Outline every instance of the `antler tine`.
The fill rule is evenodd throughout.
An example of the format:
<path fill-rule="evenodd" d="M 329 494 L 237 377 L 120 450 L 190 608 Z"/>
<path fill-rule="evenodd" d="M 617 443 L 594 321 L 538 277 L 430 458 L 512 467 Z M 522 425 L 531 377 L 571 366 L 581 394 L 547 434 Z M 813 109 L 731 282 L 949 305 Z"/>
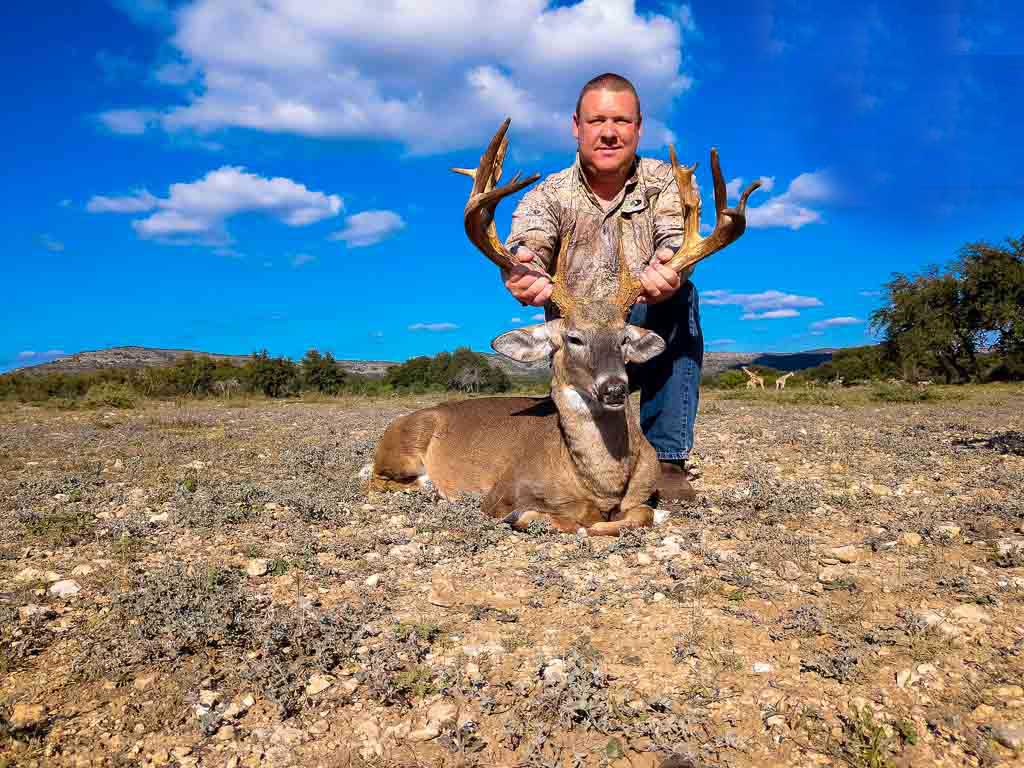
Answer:
<path fill-rule="evenodd" d="M 552 279 L 553 289 L 549 300 L 558 307 L 560 316 L 568 318 L 575 312 L 577 305 L 576 299 L 570 291 L 565 281 L 565 259 L 573 233 L 569 232 L 561 237 L 561 241 L 558 258 L 555 264 L 555 273 Z"/>
<path fill-rule="evenodd" d="M 466 175 L 473 179 L 473 186 L 464 211 L 464 223 L 467 236 L 485 256 L 501 268 L 506 268 L 518 264 L 499 238 L 494 225 L 494 214 L 498 203 L 501 199 L 517 192 L 538 180 L 541 176 L 537 173 L 521 180 L 518 173 L 506 184 L 500 187 L 495 186 L 501 176 L 504 157 L 507 150 L 506 134 L 512 118 L 507 118 L 489 144 L 476 169 L 452 168 L 454 172 Z"/>
<path fill-rule="evenodd" d="M 619 217 L 619 226 L 617 252 L 618 268 L 618 282 L 617 291 L 613 301 L 626 314 L 643 291 L 643 284 L 632 274 L 625 257 L 623 247 L 622 217 Z"/>
<path fill-rule="evenodd" d="M 692 175 L 697 166 L 680 167 L 677 161 L 674 148 L 670 146 L 670 157 L 677 182 L 684 219 L 684 242 L 667 265 L 680 272 L 729 245 L 742 235 L 746 226 L 745 214 L 748 197 L 762 184 L 759 180 L 752 183 L 744 190 L 736 207 L 727 209 L 727 189 L 721 169 L 717 148 L 710 151 L 716 211 L 716 227 L 706 239 L 699 235 L 700 215 L 700 205 L 692 185 Z"/>

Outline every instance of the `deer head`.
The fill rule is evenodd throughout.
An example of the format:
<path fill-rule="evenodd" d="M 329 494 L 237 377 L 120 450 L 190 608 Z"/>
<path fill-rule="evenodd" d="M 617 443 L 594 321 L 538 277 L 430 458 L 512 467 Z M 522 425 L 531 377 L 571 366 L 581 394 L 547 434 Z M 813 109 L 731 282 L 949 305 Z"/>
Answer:
<path fill-rule="evenodd" d="M 574 296 L 557 268 L 568 248 L 573 233 L 562 234 L 551 301 L 559 307 L 561 318 L 509 332 L 494 339 L 491 346 L 500 353 L 523 363 L 552 357 L 552 387 L 573 392 L 591 412 L 624 410 L 629 393 L 625 366 L 627 362 L 643 363 L 663 351 L 666 343 L 653 332 L 625 323 L 625 316 L 643 289 L 624 261 L 620 236 L 618 293 L 606 300 Z M 536 182 L 539 173 L 522 180 L 518 173 L 507 183 L 499 187 L 510 119 L 506 120 L 492 139 L 476 169 L 451 169 L 474 179 L 463 216 L 467 236 L 487 258 L 504 269 L 518 264 L 497 235 L 493 216 L 500 200 Z M 755 181 L 744 191 L 736 208 L 726 208 L 726 187 L 715 149 L 711 151 L 717 219 L 715 230 L 705 239 L 699 234 L 700 202 L 691 182 L 697 165 L 680 167 L 672 146 L 669 154 L 679 190 L 684 224 L 684 241 L 668 264 L 679 273 L 736 240 L 745 230 L 745 209 L 748 197 L 761 183 Z"/>

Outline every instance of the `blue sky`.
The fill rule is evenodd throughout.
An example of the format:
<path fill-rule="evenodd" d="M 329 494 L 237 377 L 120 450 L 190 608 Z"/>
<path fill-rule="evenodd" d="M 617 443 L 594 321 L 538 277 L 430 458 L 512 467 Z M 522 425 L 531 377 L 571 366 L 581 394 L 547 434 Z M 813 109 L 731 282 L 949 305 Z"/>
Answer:
<path fill-rule="evenodd" d="M 494 267 L 466 241 L 460 220 L 469 182 L 446 169 L 473 164 L 506 114 L 513 117 L 507 170 L 555 172 L 573 161 L 570 117 L 579 86 L 594 74 L 611 69 L 635 79 L 646 117 L 642 153 L 664 158 L 672 140 L 684 162 L 699 161 L 707 224 L 714 220 L 707 152 L 717 145 L 727 180 L 765 178 L 767 190 L 754 194 L 748 231 L 740 241 L 700 265 L 695 273 L 709 350 L 786 351 L 863 343 L 876 292 L 890 274 L 948 260 L 965 241 L 1023 234 L 1024 14 L 1019 3 L 998 0 L 865 3 L 762 0 L 747 3 L 505 0 L 370 3 L 216 0 L 83 0 L 73 4 L 11 4 L 1 34 L 9 107 L 0 148 L 5 180 L 0 218 L 8 237 L 0 262 L 0 370 L 82 350 L 130 344 L 246 354 L 261 347 L 296 358 L 312 346 L 345 358 L 401 359 L 466 345 L 485 351 L 492 337 L 536 315 L 507 296 Z M 506 233 L 513 199 L 499 208 L 499 231 Z"/>

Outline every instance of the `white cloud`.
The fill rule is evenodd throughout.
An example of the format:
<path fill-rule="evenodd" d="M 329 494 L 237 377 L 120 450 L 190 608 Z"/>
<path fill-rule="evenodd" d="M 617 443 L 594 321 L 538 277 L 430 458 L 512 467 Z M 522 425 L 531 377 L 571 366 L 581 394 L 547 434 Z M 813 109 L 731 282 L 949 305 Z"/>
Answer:
<path fill-rule="evenodd" d="M 530 319 L 536 321 L 545 321 L 545 315 L 543 312 L 539 312 L 531 315 Z"/>
<path fill-rule="evenodd" d="M 799 316 L 799 309 L 822 306 L 822 302 L 818 298 L 786 293 L 775 290 L 769 290 L 759 293 L 748 294 L 736 293 L 726 290 L 709 290 L 701 293 L 701 302 L 708 305 L 717 306 L 733 305 L 742 307 L 744 313 L 741 319 L 774 319 Z"/>
<path fill-rule="evenodd" d="M 99 121 L 111 131 L 115 133 L 129 135 L 139 135 L 145 133 L 148 127 L 157 121 L 159 113 L 151 110 L 129 109 L 103 111 L 98 116 Z"/>
<path fill-rule="evenodd" d="M 295 255 L 292 260 L 292 266 L 297 268 L 316 260 L 316 257 L 309 254 L 301 253 Z"/>
<path fill-rule="evenodd" d="M 741 192 L 744 188 L 744 183 L 745 179 L 742 177 L 736 177 L 726 184 L 728 200 L 738 199 Z M 757 191 L 769 193 L 774 187 L 775 181 L 775 177 L 760 176 L 761 185 Z"/>
<path fill-rule="evenodd" d="M 344 240 L 349 247 L 364 247 L 378 243 L 396 233 L 405 227 L 405 223 L 400 215 L 392 211 L 384 210 L 374 210 L 358 213 L 346 218 L 344 228 L 330 236 L 332 240 Z"/>
<path fill-rule="evenodd" d="M 437 0 L 431 3 L 305 3 L 292 0 L 265 0 L 259 3 L 198 0 L 174 14 L 175 30 L 169 41 L 184 64 L 195 69 L 204 87 L 183 90 L 184 105 L 162 113 L 160 121 L 168 129 L 188 128 L 204 131 L 233 127 L 316 136 L 345 136 L 400 141 L 416 153 L 431 154 L 481 144 L 509 114 L 521 132 L 515 141 L 543 147 L 572 147 L 569 120 L 579 88 L 589 78 L 603 71 L 618 71 L 635 81 L 644 104 L 646 145 L 660 145 L 673 136 L 660 119 L 676 96 L 690 86 L 692 80 L 683 70 L 682 34 L 693 29 L 692 15 L 680 9 L 672 15 L 637 11 L 635 0 L 583 0 L 567 5 L 548 0 Z"/>
<path fill-rule="evenodd" d="M 760 312 L 749 312 L 742 315 L 740 320 L 779 319 L 797 317 L 800 313 L 794 309 L 779 309 Z"/>
<path fill-rule="evenodd" d="M 859 292 L 859 296 L 870 298 L 878 298 L 882 296 L 882 291 L 878 290 L 864 290 Z"/>
<path fill-rule="evenodd" d="M 520 323 L 522 322 L 522 318 L 518 317 L 512 317 L 509 322 L 516 323 Z"/>
<path fill-rule="evenodd" d="M 56 253 L 63 252 L 65 249 L 65 244 L 48 234 L 42 234 L 39 238 L 40 244 L 48 251 Z"/>
<path fill-rule="evenodd" d="M 821 212 L 810 207 L 835 201 L 840 197 L 838 187 L 827 171 L 816 171 L 801 174 L 792 180 L 784 193 L 770 198 L 761 205 L 747 208 L 747 224 L 754 228 L 785 227 L 795 230 L 808 224 L 822 221 Z M 763 191 L 770 191 L 774 186 L 774 177 L 761 177 Z M 735 182 L 736 196 L 743 179 L 734 179 L 730 186 Z"/>
<path fill-rule="evenodd" d="M 408 330 L 413 331 L 418 331 L 441 332 L 456 330 L 460 327 L 456 324 L 445 322 L 441 322 L 439 323 L 416 323 L 408 326 Z"/>
<path fill-rule="evenodd" d="M 88 202 L 86 208 L 89 212 L 96 213 L 108 212 L 117 213 L 134 213 L 152 210 L 157 207 L 158 199 L 146 190 L 142 189 L 135 191 L 132 195 L 114 198 L 102 196 L 93 196 Z"/>
<path fill-rule="evenodd" d="M 18 353 L 17 358 L 20 361 L 36 361 L 46 359 L 51 359 L 62 356 L 66 354 L 63 350 L 57 349 L 53 349 L 43 352 L 38 352 L 31 350 L 22 351 Z"/>
<path fill-rule="evenodd" d="M 712 347 L 721 346 L 731 346 L 737 343 L 736 339 L 724 338 L 722 339 L 718 339 L 707 342 L 707 345 Z"/>
<path fill-rule="evenodd" d="M 167 198 L 158 198 L 143 189 L 125 197 L 92 197 L 87 206 L 88 211 L 125 213 L 153 211 L 150 216 L 133 221 L 132 225 L 141 238 L 173 242 L 223 244 L 230 240 L 224 227 L 226 219 L 236 214 L 256 212 L 271 216 L 292 227 L 304 226 L 338 215 L 344 206 L 340 196 L 313 191 L 290 179 L 279 177 L 268 179 L 246 171 L 242 167 L 224 166 L 194 182 L 171 184 Z"/>
<path fill-rule="evenodd" d="M 864 321 L 859 318 L 851 316 L 840 316 L 831 318 L 821 321 L 811 323 L 809 327 L 813 335 L 820 335 L 829 328 L 861 324 Z"/>

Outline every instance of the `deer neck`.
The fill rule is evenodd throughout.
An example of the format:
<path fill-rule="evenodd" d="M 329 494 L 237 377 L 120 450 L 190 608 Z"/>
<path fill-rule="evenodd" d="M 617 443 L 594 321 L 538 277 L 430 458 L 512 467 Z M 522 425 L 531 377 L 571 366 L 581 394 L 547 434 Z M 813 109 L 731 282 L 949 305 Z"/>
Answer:
<path fill-rule="evenodd" d="M 580 480 L 590 491 L 602 496 L 621 497 L 628 483 L 632 460 L 631 422 L 632 416 L 629 400 L 622 411 L 606 411 L 593 409 L 590 403 L 572 388 L 559 386 L 552 388 L 552 397 L 558 409 L 560 424 L 566 446 Z"/>

